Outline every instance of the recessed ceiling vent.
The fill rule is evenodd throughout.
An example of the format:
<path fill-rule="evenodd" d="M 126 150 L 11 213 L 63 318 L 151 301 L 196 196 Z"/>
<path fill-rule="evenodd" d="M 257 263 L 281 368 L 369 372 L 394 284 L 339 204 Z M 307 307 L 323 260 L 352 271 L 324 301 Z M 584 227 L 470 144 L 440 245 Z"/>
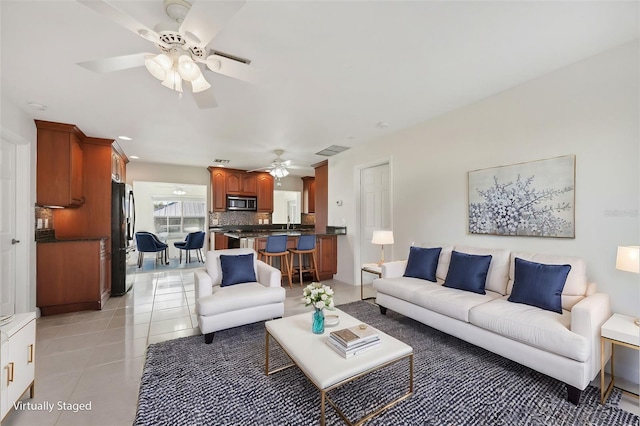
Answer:
<path fill-rule="evenodd" d="M 221 164 L 228 164 L 230 161 L 231 160 L 223 159 L 214 159 L 214 163 Z"/>
<path fill-rule="evenodd" d="M 332 145 L 316 153 L 316 155 L 328 156 L 332 156 L 349 149 L 349 147 L 342 146 L 336 145 Z"/>

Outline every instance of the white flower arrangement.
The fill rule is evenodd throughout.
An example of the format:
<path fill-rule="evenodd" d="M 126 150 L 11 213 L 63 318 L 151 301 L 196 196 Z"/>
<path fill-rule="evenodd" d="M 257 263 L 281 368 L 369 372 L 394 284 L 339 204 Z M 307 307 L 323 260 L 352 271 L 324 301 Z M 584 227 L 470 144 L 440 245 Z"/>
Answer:
<path fill-rule="evenodd" d="M 312 282 L 303 289 L 303 296 L 301 300 L 307 306 L 311 305 L 315 308 L 321 310 L 325 308 L 332 310 L 334 309 L 333 295 L 334 293 L 332 289 L 328 286 L 318 282 Z"/>

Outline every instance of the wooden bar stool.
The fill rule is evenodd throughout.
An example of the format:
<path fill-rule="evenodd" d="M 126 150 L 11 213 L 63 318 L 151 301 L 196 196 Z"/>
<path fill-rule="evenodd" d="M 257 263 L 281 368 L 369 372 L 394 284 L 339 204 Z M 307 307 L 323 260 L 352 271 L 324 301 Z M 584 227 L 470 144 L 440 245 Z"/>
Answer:
<path fill-rule="evenodd" d="M 295 272 L 297 270 L 300 277 L 300 285 L 303 286 L 303 273 L 308 272 L 312 272 L 318 282 L 320 281 L 317 269 L 316 254 L 316 235 L 301 235 L 298 239 L 297 245 L 295 249 L 290 249 L 292 270 Z M 309 266 L 307 267 L 303 264 L 305 254 L 309 255 Z M 294 258 L 297 253 L 298 257 L 298 266 L 294 268 Z"/>
<path fill-rule="evenodd" d="M 289 283 L 290 288 L 292 288 L 292 280 L 291 269 L 289 261 L 289 253 L 287 250 L 287 245 L 288 235 L 280 235 L 267 237 L 266 249 L 258 252 L 261 259 L 270 265 L 272 265 L 272 260 L 275 256 L 280 258 L 280 269 L 283 274 L 286 273 Z M 283 264 L 282 259 L 284 256 L 284 265 L 286 269 L 283 272 L 282 268 Z"/>

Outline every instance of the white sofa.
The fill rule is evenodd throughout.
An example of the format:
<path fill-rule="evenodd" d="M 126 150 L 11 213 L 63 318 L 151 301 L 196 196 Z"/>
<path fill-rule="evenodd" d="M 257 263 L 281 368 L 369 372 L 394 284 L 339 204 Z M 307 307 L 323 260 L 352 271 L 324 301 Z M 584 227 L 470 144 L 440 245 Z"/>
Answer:
<path fill-rule="evenodd" d="M 233 249 L 209 251 L 206 256 L 205 269 L 194 271 L 196 310 L 199 328 L 205 337 L 205 343 L 211 343 L 215 332 L 221 330 L 265 320 L 282 317 L 284 313 L 284 301 L 286 297 L 285 289 L 281 287 L 281 272 L 265 263 L 258 260 L 256 252 L 250 248 Z M 220 255 L 243 255 L 251 253 L 254 255 L 253 260 L 255 275 L 257 282 L 250 282 L 221 287 L 222 279 L 222 273 Z"/>
<path fill-rule="evenodd" d="M 566 383 L 569 401 L 577 405 L 582 391 L 598 374 L 600 367 L 600 326 L 611 316 L 609 295 L 596 292 L 596 284 L 587 282 L 585 262 L 581 258 L 514 252 L 503 250 L 458 246 L 442 247 L 436 271 L 437 283 L 403 276 L 408 261 L 396 261 L 382 264 L 382 278 L 374 280 L 373 285 L 377 292 L 377 302 L 383 315 L 387 308 L 545 374 Z M 561 296 L 562 314 L 507 300 L 513 287 L 514 277 L 514 263 L 516 257 L 535 262 L 549 264 L 567 264 L 572 265 Z M 485 295 L 442 286 L 448 271 L 452 250 L 463 253 L 492 256 L 486 282 Z"/>

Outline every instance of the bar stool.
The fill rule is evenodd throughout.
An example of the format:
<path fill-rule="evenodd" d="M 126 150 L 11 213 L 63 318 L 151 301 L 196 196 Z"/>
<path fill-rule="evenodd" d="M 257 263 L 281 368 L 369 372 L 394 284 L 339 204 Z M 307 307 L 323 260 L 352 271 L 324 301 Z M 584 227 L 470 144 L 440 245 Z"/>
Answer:
<path fill-rule="evenodd" d="M 269 236 L 267 239 L 265 250 L 259 250 L 259 257 L 271 266 L 273 257 L 280 257 L 280 271 L 287 274 L 290 288 L 292 288 L 292 277 L 287 248 L 288 235 L 280 235 L 278 236 Z M 282 269 L 282 257 L 284 257 L 284 264 L 286 268 L 284 272 Z"/>
<path fill-rule="evenodd" d="M 317 269 L 316 254 L 316 235 L 301 235 L 298 239 L 297 245 L 295 249 L 289 249 L 291 256 L 291 262 L 290 262 L 293 272 L 298 271 L 300 278 L 300 285 L 303 286 L 303 273 L 308 272 L 312 272 L 315 276 L 317 281 L 320 281 Z M 309 266 L 305 267 L 303 262 L 305 253 L 309 255 Z M 297 253 L 298 257 L 298 266 L 294 268 L 294 258 Z"/>

